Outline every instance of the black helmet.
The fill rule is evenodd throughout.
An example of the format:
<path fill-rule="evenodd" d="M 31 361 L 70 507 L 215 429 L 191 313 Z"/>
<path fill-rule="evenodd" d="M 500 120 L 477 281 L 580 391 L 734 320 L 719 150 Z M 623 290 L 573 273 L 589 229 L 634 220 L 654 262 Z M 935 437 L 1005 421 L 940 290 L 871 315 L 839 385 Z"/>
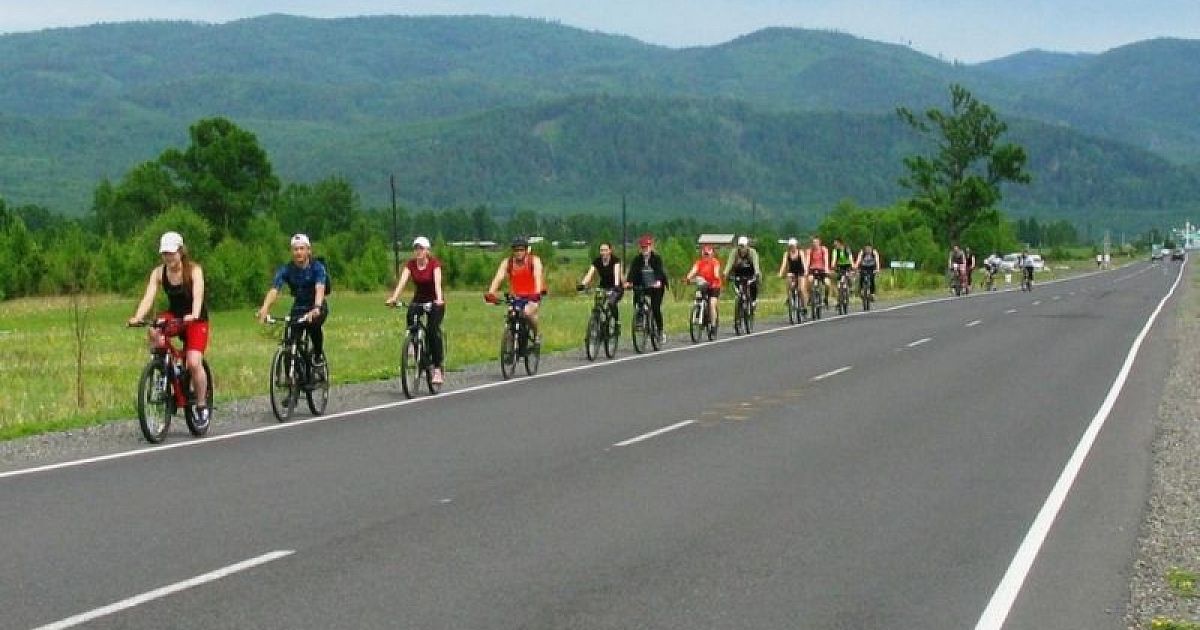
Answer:
<path fill-rule="evenodd" d="M 511 243 L 511 247 L 516 248 L 524 248 L 529 246 L 528 239 L 524 236 L 513 236 Z"/>

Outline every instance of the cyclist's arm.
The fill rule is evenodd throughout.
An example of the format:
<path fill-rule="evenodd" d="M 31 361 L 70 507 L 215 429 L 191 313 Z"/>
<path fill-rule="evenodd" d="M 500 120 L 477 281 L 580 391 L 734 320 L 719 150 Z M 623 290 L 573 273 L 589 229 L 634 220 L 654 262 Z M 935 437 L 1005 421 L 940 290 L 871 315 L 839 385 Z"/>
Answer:
<path fill-rule="evenodd" d="M 545 293 L 545 285 L 543 267 L 540 257 L 534 257 L 533 262 L 533 270 L 535 281 L 535 287 L 537 295 L 541 295 Z"/>
<path fill-rule="evenodd" d="M 763 276 L 760 258 L 757 250 L 752 250 L 752 262 L 754 270 L 755 278 L 761 281 Z"/>
<path fill-rule="evenodd" d="M 594 265 L 591 265 L 583 278 L 578 283 L 584 286 L 589 286 L 591 281 L 594 276 L 596 269 Z M 619 278 L 619 267 L 614 268 L 614 276 Z"/>
<path fill-rule="evenodd" d="M 614 282 L 614 289 L 621 287 L 622 273 L 623 268 L 620 262 L 614 264 L 613 276 Z"/>
<path fill-rule="evenodd" d="M 785 252 L 782 258 L 778 273 L 778 277 L 783 278 L 787 267 L 788 259 L 788 255 L 785 250 Z"/>
<path fill-rule="evenodd" d="M 661 288 L 665 290 L 668 286 L 669 281 L 666 274 L 662 257 L 656 252 L 651 258 L 652 268 L 655 272 L 656 277 L 661 284 Z"/>
<path fill-rule="evenodd" d="M 153 304 L 154 299 L 156 296 L 158 287 L 161 282 L 161 278 L 162 266 L 157 266 L 151 271 L 143 297 L 136 310 L 134 316 L 128 320 L 132 323 L 140 321 L 147 315 Z"/>
<path fill-rule="evenodd" d="M 501 283 L 505 278 L 507 270 L 508 259 L 504 258 L 501 262 L 487 292 L 489 294 L 495 294 Z"/>
<path fill-rule="evenodd" d="M 199 265 L 193 264 L 192 269 L 192 311 L 188 314 L 191 320 L 196 320 L 200 319 L 205 296 L 205 281 L 202 269 Z M 186 316 L 185 321 L 190 320 Z"/>
<path fill-rule="evenodd" d="M 727 260 L 724 266 L 723 272 L 721 274 L 722 277 L 728 277 L 731 271 L 734 261 L 737 256 L 736 249 Z"/>
<path fill-rule="evenodd" d="M 435 294 L 435 304 L 444 304 L 444 296 L 442 284 L 442 269 L 440 265 L 433 270 L 433 274 Z"/>
<path fill-rule="evenodd" d="M 277 299 L 279 294 L 279 288 L 272 287 L 267 293 L 261 306 L 258 312 L 258 316 L 260 320 L 265 320 L 269 313 L 271 307 Z"/>
<path fill-rule="evenodd" d="M 693 264 L 689 271 L 685 276 L 685 282 L 690 282 L 694 279 L 698 272 L 699 268 L 699 261 Z"/>
<path fill-rule="evenodd" d="M 394 291 L 386 302 L 386 304 L 393 305 L 398 302 L 403 290 L 410 278 L 410 271 L 406 264 L 402 269 L 400 277 Z"/>

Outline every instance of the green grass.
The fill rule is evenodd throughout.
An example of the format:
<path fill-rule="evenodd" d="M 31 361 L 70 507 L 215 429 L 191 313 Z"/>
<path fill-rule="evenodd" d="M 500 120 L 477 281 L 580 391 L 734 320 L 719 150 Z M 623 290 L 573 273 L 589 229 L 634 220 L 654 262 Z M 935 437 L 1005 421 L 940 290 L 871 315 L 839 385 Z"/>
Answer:
<path fill-rule="evenodd" d="M 99 295 L 88 299 L 88 329 L 84 362 L 85 402 L 78 406 L 75 391 L 75 347 L 69 298 L 34 298 L 0 302 L 0 372 L 5 378 L 0 393 L 0 440 L 133 417 L 137 379 L 146 360 L 145 332 L 123 327 L 136 304 L 134 299 Z M 331 317 L 326 327 L 327 351 L 335 384 L 394 378 L 396 373 L 403 314 L 383 307 L 386 292 L 372 294 L 336 293 L 331 300 Z M 265 394 L 268 365 L 278 341 L 278 330 L 258 325 L 250 308 L 213 314 L 208 359 L 214 370 L 218 402 Z M 504 309 L 485 304 L 479 290 L 450 293 L 444 327 L 447 339 L 447 368 L 452 371 L 470 365 L 495 361 Z M 566 293 L 560 281 L 542 308 L 543 347 L 549 352 L 580 349 L 591 297 Z M 680 284 L 663 303 L 669 333 L 686 332 L 691 290 Z M 759 321 L 784 319 L 782 279 L 768 278 L 759 303 Z M 894 301 L 941 293 L 942 289 L 896 289 L 885 271 L 877 282 L 883 300 Z M 727 291 L 722 303 L 722 335 L 729 334 L 732 305 Z M 632 352 L 627 326 L 623 327 L 622 354 Z M 621 305 L 623 319 L 627 322 L 632 305 L 629 293 Z M 1062 269 L 1038 275 L 1042 280 L 1062 276 Z M 1087 270 L 1087 261 L 1079 261 L 1071 267 Z M 559 253 L 578 259 L 578 252 Z M 287 302 L 275 310 L 281 316 Z"/>
<path fill-rule="evenodd" d="M 1200 595 L 1197 589 L 1198 576 L 1195 572 L 1173 567 L 1168 573 L 1166 577 L 1169 585 L 1173 593 L 1180 597 L 1189 598 L 1194 598 Z"/>

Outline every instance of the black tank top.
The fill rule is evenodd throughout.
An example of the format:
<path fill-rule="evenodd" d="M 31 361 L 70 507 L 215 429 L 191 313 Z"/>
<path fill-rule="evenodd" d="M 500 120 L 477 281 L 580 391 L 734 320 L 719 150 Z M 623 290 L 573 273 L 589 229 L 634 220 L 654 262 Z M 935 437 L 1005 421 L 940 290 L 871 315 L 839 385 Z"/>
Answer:
<path fill-rule="evenodd" d="M 162 286 L 168 300 L 169 310 L 175 317 L 182 318 L 192 313 L 193 299 L 191 287 L 183 284 L 173 285 L 169 282 L 167 269 L 165 264 L 162 268 L 161 279 Z M 208 320 L 207 304 L 202 304 L 199 320 L 204 321 Z"/>
<path fill-rule="evenodd" d="M 804 271 L 803 259 L 798 251 L 793 259 L 790 253 L 786 254 L 788 262 L 787 265 L 788 272 L 795 275 L 802 275 Z"/>

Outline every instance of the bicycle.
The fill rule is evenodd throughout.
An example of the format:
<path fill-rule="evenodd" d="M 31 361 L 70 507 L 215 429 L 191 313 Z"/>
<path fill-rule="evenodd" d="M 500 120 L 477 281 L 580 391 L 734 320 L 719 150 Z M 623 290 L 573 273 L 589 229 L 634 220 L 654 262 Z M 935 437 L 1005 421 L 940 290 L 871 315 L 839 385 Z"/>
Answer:
<path fill-rule="evenodd" d="M 1026 267 L 1022 269 L 1021 291 L 1032 291 L 1033 267 Z"/>
<path fill-rule="evenodd" d="M 406 321 L 407 330 L 403 345 L 400 359 L 399 378 L 402 390 L 406 397 L 412 399 L 417 393 L 423 383 L 430 396 L 440 392 L 442 383 L 434 383 L 432 354 L 428 346 L 428 327 L 427 318 L 434 305 L 433 303 L 416 303 L 411 305 L 415 310 L 415 315 L 410 323 Z M 395 308 L 405 308 L 405 316 L 407 319 L 407 305 L 402 302 L 397 302 Z"/>
<path fill-rule="evenodd" d="M 652 304 L 648 289 L 641 289 L 636 291 L 635 302 L 635 312 L 631 334 L 634 347 L 638 353 L 644 353 L 648 346 L 656 351 L 660 349 L 661 343 L 660 333 L 653 315 Z"/>
<path fill-rule="evenodd" d="M 813 273 L 813 282 L 810 288 L 809 297 L 809 307 L 811 316 L 815 320 L 821 319 L 824 299 L 823 295 L 825 288 L 826 276 L 823 271 L 819 270 Z"/>
<path fill-rule="evenodd" d="M 803 315 L 804 301 L 800 289 L 800 277 L 793 277 L 789 279 L 789 286 L 786 301 L 786 308 L 788 312 L 789 322 L 792 324 L 798 324 L 803 323 Z"/>
<path fill-rule="evenodd" d="M 874 296 L 871 291 L 872 277 L 875 271 L 860 271 L 859 278 L 859 284 L 858 291 L 861 302 L 862 311 L 869 311 L 874 300 Z"/>
<path fill-rule="evenodd" d="M 532 375 L 536 373 L 540 363 L 540 342 L 529 340 L 529 323 L 523 309 L 528 302 L 527 299 L 516 297 L 506 293 L 502 301 L 496 304 L 507 306 L 505 328 L 501 339 L 499 359 L 502 377 L 507 380 L 515 375 L 518 360 L 523 360 L 526 375 Z"/>
<path fill-rule="evenodd" d="M 590 361 L 594 361 L 599 355 L 602 347 L 606 357 L 611 359 L 615 356 L 620 334 L 620 328 L 619 321 L 614 312 L 615 307 L 609 304 L 611 289 L 595 288 L 594 293 L 593 305 L 588 321 L 584 344 L 586 357 Z"/>
<path fill-rule="evenodd" d="M 965 268 L 960 269 L 956 269 L 952 267 L 949 271 L 949 286 L 951 294 L 955 296 L 960 296 L 964 293 L 965 277 Z"/>
<path fill-rule="evenodd" d="M 985 277 L 983 285 L 986 292 L 996 291 L 995 282 L 996 269 L 988 267 L 985 272 Z"/>
<path fill-rule="evenodd" d="M 206 359 L 202 359 L 202 366 L 207 377 L 208 386 L 205 399 L 208 416 L 204 417 L 196 411 L 194 393 L 183 350 L 170 342 L 171 338 L 179 335 L 184 325 L 183 320 L 159 318 L 150 323 L 143 321 L 129 326 L 134 327 L 149 327 L 148 336 L 150 356 L 139 378 L 137 411 L 140 430 L 147 441 L 154 444 L 161 443 L 165 438 L 175 412 L 182 408 L 184 412 L 184 419 L 190 433 L 197 438 L 206 435 L 211 422 L 214 385 L 212 372 Z"/>
<path fill-rule="evenodd" d="M 269 392 L 272 410 L 279 423 L 290 418 L 303 391 L 310 412 L 315 415 L 322 415 L 327 407 L 329 392 L 329 376 L 328 359 L 319 367 L 312 364 L 311 344 L 305 325 L 308 321 L 307 315 L 296 319 L 288 316 L 281 320 L 268 316 L 266 320 L 267 325 L 284 324 L 280 345 L 273 357 L 271 365 L 271 382 Z"/>
<path fill-rule="evenodd" d="M 695 297 L 692 307 L 689 322 L 689 333 L 693 343 L 697 343 L 706 336 L 709 341 L 715 339 L 718 329 L 719 313 L 717 319 L 713 320 L 709 302 L 708 283 L 701 278 L 697 277 L 695 282 L 696 286 Z"/>
<path fill-rule="evenodd" d="M 835 307 L 836 313 L 840 315 L 848 315 L 850 298 L 849 279 L 850 271 L 838 271 L 837 290 L 837 301 Z"/>
<path fill-rule="evenodd" d="M 734 315 L 734 324 L 735 334 L 751 334 L 754 321 L 755 306 L 750 299 L 749 292 L 750 285 L 756 282 L 757 279 L 731 278 L 735 294 Z"/>

